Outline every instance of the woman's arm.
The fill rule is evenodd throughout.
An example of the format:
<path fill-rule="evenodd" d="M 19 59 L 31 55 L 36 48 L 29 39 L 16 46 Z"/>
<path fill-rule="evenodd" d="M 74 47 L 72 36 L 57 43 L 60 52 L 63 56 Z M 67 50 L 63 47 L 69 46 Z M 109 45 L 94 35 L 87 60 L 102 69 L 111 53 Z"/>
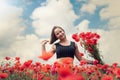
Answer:
<path fill-rule="evenodd" d="M 76 50 L 75 51 L 75 55 L 76 57 L 79 61 L 84 60 L 89 64 L 93 64 L 93 61 L 87 59 L 81 56 L 80 55 L 80 54 L 77 44 L 75 44 Z"/>
<path fill-rule="evenodd" d="M 75 54 L 76 58 L 80 61 L 82 58 L 80 55 L 80 54 L 77 44 L 75 42 L 75 46 L 76 50 L 75 48 Z"/>
<path fill-rule="evenodd" d="M 46 40 L 43 40 L 41 43 L 42 56 L 43 57 L 39 57 L 45 60 L 46 59 L 47 60 L 52 57 L 55 52 L 55 45 L 52 45 L 50 50 L 48 51 L 46 51 L 46 44 L 50 41 Z"/>

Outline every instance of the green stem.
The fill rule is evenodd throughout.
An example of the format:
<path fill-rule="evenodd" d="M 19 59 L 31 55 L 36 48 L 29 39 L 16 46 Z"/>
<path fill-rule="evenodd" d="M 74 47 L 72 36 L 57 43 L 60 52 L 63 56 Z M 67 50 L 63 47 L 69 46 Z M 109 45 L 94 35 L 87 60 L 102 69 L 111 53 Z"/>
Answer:
<path fill-rule="evenodd" d="M 101 58 L 99 52 L 99 51 L 96 45 L 92 45 L 91 47 L 93 51 L 92 50 L 93 58 L 99 61 L 99 64 L 104 64 L 104 63 Z"/>

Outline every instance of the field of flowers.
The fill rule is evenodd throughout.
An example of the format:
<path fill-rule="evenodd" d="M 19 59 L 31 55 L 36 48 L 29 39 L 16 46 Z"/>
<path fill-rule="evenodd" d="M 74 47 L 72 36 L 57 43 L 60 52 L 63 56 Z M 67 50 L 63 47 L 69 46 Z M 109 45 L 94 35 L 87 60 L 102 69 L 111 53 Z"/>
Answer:
<path fill-rule="evenodd" d="M 63 64 L 62 64 L 55 62 L 56 63 L 49 65 L 51 64 L 43 64 L 39 62 L 33 63 L 32 60 L 29 60 L 23 63 L 23 65 L 20 61 L 20 58 L 18 57 L 15 58 L 14 61 L 15 62 L 14 65 L 10 65 L 12 64 L 8 61 L 12 59 L 9 57 L 5 57 L 5 59 L 7 63 L 5 64 L 1 64 L 0 67 L 0 80 L 120 80 L 120 68 L 117 63 L 113 63 L 111 66 L 107 64 L 98 64 L 97 61 L 94 61 L 94 65 L 88 65 L 87 67 L 87 63 L 86 63 L 82 61 L 81 61 L 79 65 L 69 65 L 69 62 L 67 62 Z"/>
<path fill-rule="evenodd" d="M 100 56 L 99 51 L 97 46 L 98 42 L 98 40 L 100 37 L 98 34 L 89 32 L 84 33 L 84 32 L 79 34 L 77 33 L 72 35 L 72 37 L 75 41 L 80 43 L 80 46 L 84 47 L 85 50 L 89 52 L 91 56 L 95 59 L 92 64 L 88 64 L 86 61 L 82 60 L 80 61 L 78 65 L 72 65 L 70 64 L 70 60 L 64 61 L 64 63 L 63 64 L 56 62 L 55 62 L 52 64 L 44 64 L 40 62 L 36 62 L 34 64 L 32 60 L 25 61 L 24 63 L 21 63 L 21 61 L 20 57 L 15 57 L 14 59 L 10 57 L 5 57 L 3 62 L 0 63 L 0 80 L 120 80 L 120 68 L 117 63 L 113 63 L 112 65 L 109 65 L 103 62 Z M 44 60 L 48 60 L 51 56 L 51 54 L 44 54 L 39 57 L 40 58 L 41 58 Z M 84 55 L 80 53 L 80 56 L 84 56 Z"/>

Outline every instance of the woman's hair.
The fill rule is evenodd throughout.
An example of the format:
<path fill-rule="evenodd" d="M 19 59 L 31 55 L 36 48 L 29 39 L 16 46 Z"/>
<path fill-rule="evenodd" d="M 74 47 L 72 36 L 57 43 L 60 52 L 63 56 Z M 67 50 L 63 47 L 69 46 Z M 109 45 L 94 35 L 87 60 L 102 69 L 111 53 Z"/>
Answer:
<path fill-rule="evenodd" d="M 51 33 L 50 44 L 54 43 L 57 39 L 57 37 L 55 35 L 54 31 L 57 27 L 58 28 L 64 31 L 65 32 L 63 28 L 59 26 L 54 26 Z"/>

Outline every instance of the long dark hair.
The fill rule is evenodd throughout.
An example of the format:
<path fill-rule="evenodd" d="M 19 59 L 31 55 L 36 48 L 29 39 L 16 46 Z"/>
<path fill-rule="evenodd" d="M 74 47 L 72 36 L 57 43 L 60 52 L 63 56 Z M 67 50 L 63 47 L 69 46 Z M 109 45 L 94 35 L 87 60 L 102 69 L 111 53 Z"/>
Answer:
<path fill-rule="evenodd" d="M 54 43 L 57 39 L 58 40 L 56 36 L 55 35 L 54 30 L 57 28 L 59 28 L 65 32 L 63 28 L 59 26 L 54 26 L 51 32 L 50 44 Z"/>

